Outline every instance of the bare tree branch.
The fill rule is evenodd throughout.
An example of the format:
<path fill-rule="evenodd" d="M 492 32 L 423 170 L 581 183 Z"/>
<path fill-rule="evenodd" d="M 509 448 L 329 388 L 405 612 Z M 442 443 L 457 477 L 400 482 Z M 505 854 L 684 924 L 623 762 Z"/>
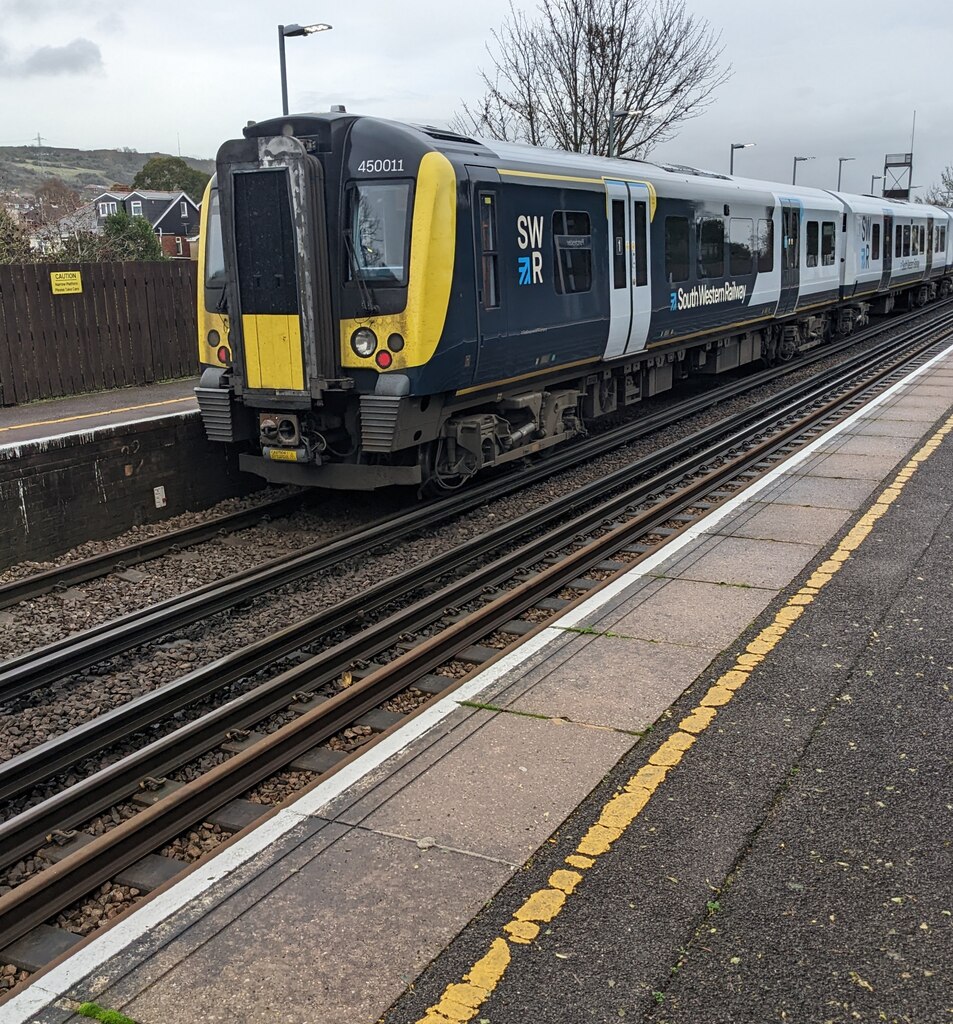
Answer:
<path fill-rule="evenodd" d="M 493 75 L 480 71 L 486 90 L 481 100 L 455 117 L 452 126 L 463 132 L 587 153 L 607 152 L 611 110 L 640 110 L 641 114 L 616 120 L 616 154 L 644 158 L 656 145 L 674 136 L 680 123 L 699 115 L 712 100 L 714 91 L 730 77 L 731 69 L 718 67 L 723 53 L 719 35 L 706 22 L 685 10 L 685 0 L 542 0 L 534 21 L 512 6 L 501 28 L 493 33 L 487 49 L 494 66 Z"/>

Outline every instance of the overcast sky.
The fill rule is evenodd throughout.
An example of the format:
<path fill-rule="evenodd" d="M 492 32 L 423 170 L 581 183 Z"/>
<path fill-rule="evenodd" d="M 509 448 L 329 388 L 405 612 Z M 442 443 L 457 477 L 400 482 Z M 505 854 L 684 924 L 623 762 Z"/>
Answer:
<path fill-rule="evenodd" d="M 506 15 L 508 0 L 439 4 L 423 0 L 286 0 L 279 4 L 248 0 L 198 2 L 139 0 L 0 0 L 0 145 L 25 144 L 39 132 L 47 145 L 90 148 L 127 146 L 211 158 L 223 140 L 238 136 L 247 119 L 262 119 L 280 112 L 276 24 L 328 21 L 334 31 L 286 41 L 291 110 L 326 109 L 332 103 L 344 103 L 349 111 L 441 124 L 481 91 L 478 69 L 490 65 L 484 44 Z M 652 157 L 727 171 L 730 142 L 755 142 L 757 147 L 736 153 L 735 172 L 776 181 L 790 181 L 793 155 L 815 156 L 798 169 L 798 183 L 834 187 L 839 155 L 856 159 L 844 165 L 844 190 L 867 191 L 873 174 L 882 174 L 884 153 L 908 150 L 914 109 L 916 113 L 914 184 L 930 186 L 953 160 L 953 4 L 946 0 L 917 4 L 886 0 L 687 0 L 687 7 L 719 30 L 733 75 L 704 114 L 684 126 L 677 138 L 656 150 Z M 532 12 L 536 0 L 514 0 L 515 6 Z"/>

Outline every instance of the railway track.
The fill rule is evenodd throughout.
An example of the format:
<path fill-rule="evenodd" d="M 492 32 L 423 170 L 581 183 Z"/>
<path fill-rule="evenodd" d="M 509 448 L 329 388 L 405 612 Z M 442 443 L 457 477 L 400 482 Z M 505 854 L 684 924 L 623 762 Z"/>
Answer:
<path fill-rule="evenodd" d="M 0 958 L 23 964 L 29 958 L 30 934 L 49 940 L 47 921 L 95 887 L 124 873 L 146 888 L 150 869 L 156 879 L 155 850 L 201 821 L 227 820 L 241 826 L 272 808 L 242 799 L 249 790 L 290 767 L 319 779 L 347 756 L 321 745 L 363 719 L 376 733 L 398 729 L 402 717 L 380 713 L 380 705 L 412 687 L 427 700 L 453 689 L 461 680 L 447 677 L 448 668 L 483 666 L 546 625 L 546 617 L 584 598 L 600 578 L 612 580 L 845 414 L 906 371 L 932 347 L 911 330 L 903 352 L 877 371 L 846 365 L 761 403 L 747 415 L 707 429 L 580 491 L 568 502 L 535 510 L 332 609 L 201 669 L 133 703 L 167 715 L 170 699 L 182 708 L 197 685 L 208 692 L 288 654 L 298 654 L 298 663 L 226 704 L 0 825 L 0 863 L 33 853 L 53 834 L 64 844 L 50 851 L 54 866 L 39 872 L 0 899 Z M 139 792 L 149 807 L 98 838 L 66 831 L 98 811 Z M 224 743 L 232 756 L 192 782 L 174 785 L 162 777 Z M 62 737 L 7 763 L 42 771 L 44 759 L 75 755 L 54 752 Z M 291 718 L 268 735 L 254 729 L 277 711 Z M 953 327 L 949 313 L 931 331 Z M 4 781 L 8 794 L 17 770 L 11 768 Z"/>
<path fill-rule="evenodd" d="M 0 611 L 57 590 L 64 590 L 201 543 L 225 534 L 236 533 L 274 519 L 293 514 L 308 498 L 308 494 L 294 494 L 258 506 L 215 517 L 206 522 L 175 530 L 73 562 L 67 562 L 25 577 L 0 584 Z M 678 403 L 675 412 L 680 418 L 783 376 L 792 366 L 784 366 L 763 371 L 727 387 Z M 878 324 L 800 359 L 792 367 L 810 366 L 811 362 L 827 358 L 882 332 L 929 315 L 921 310 L 891 319 L 888 324 Z M 541 476 L 550 475 L 572 464 L 575 455 L 569 451 L 561 453 L 559 461 L 551 461 L 542 468 Z M 581 454 L 587 459 L 607 449 L 605 445 L 583 442 Z M 612 443 L 621 445 L 643 434 L 637 432 Z M 941 308 L 939 304 L 931 308 L 930 314 Z M 664 420 L 668 413 L 661 413 L 658 417 Z"/>
<path fill-rule="evenodd" d="M 65 563 L 22 578 L 0 584 L 0 610 L 57 590 L 87 582 L 130 567 L 226 534 L 234 533 L 292 513 L 309 497 L 305 494 L 294 494 L 263 503 L 255 507 L 213 517 L 207 521 L 167 532 L 83 559 Z"/>
<path fill-rule="evenodd" d="M 278 588 L 331 569 L 350 559 L 435 528 L 448 520 L 549 477 L 573 465 L 580 464 L 653 433 L 681 419 L 782 377 L 789 367 L 768 369 L 715 392 L 701 394 L 634 422 L 580 442 L 519 473 L 505 474 L 456 494 L 433 501 L 342 534 L 333 539 L 247 569 L 239 573 L 60 640 L 45 647 L 0 663 L 0 704 L 81 671 L 107 659 L 266 594 Z M 798 360 L 797 367 L 807 366 L 884 332 L 884 325 L 817 350 L 810 359 Z M 848 361 L 845 365 L 862 365 L 900 341 L 892 337 Z M 908 323 L 901 338 L 924 327 L 917 327 L 922 312 L 889 321 L 890 333 Z"/>

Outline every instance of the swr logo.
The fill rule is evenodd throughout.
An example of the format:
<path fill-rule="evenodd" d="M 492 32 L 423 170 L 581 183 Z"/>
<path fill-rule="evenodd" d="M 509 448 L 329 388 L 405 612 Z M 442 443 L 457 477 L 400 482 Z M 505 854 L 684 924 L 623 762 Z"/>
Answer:
<path fill-rule="evenodd" d="M 519 285 L 525 285 L 542 283 L 542 248 L 544 220 L 542 216 L 534 217 L 522 215 L 517 218 L 517 235 L 518 247 L 523 250 L 531 250 L 529 255 L 518 257 Z"/>

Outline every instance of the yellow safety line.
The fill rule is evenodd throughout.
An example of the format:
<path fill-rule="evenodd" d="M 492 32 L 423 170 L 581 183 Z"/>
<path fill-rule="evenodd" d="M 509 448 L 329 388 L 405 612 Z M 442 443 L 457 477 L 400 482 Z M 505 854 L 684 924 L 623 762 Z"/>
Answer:
<path fill-rule="evenodd" d="M 0 432 L 4 432 L 65 423 L 102 416 L 135 411 L 150 408 L 185 402 L 195 402 L 194 396 L 160 401 L 84 414 L 78 414 L 74 416 L 2 427 L 0 427 Z"/>
<path fill-rule="evenodd" d="M 415 1024 L 462 1024 L 473 1019 L 499 983 L 511 961 L 512 947 L 531 943 L 538 935 L 541 926 L 555 919 L 584 878 L 584 872 L 592 868 L 637 818 L 667 775 L 679 763 L 701 733 L 747 681 L 751 673 L 778 644 L 810 604 L 870 534 L 874 526 L 896 500 L 921 464 L 925 462 L 953 429 L 953 416 L 922 446 L 843 539 L 831 557 L 817 566 L 805 585 L 793 595 L 725 673 L 708 690 L 671 735 L 628 782 L 603 807 L 598 818 L 564 862 L 570 867 L 556 870 L 549 877 L 548 886 L 531 894 L 502 928 L 505 935 L 494 938 L 487 953 L 471 967 L 460 982 L 448 985 L 437 1002 Z"/>

